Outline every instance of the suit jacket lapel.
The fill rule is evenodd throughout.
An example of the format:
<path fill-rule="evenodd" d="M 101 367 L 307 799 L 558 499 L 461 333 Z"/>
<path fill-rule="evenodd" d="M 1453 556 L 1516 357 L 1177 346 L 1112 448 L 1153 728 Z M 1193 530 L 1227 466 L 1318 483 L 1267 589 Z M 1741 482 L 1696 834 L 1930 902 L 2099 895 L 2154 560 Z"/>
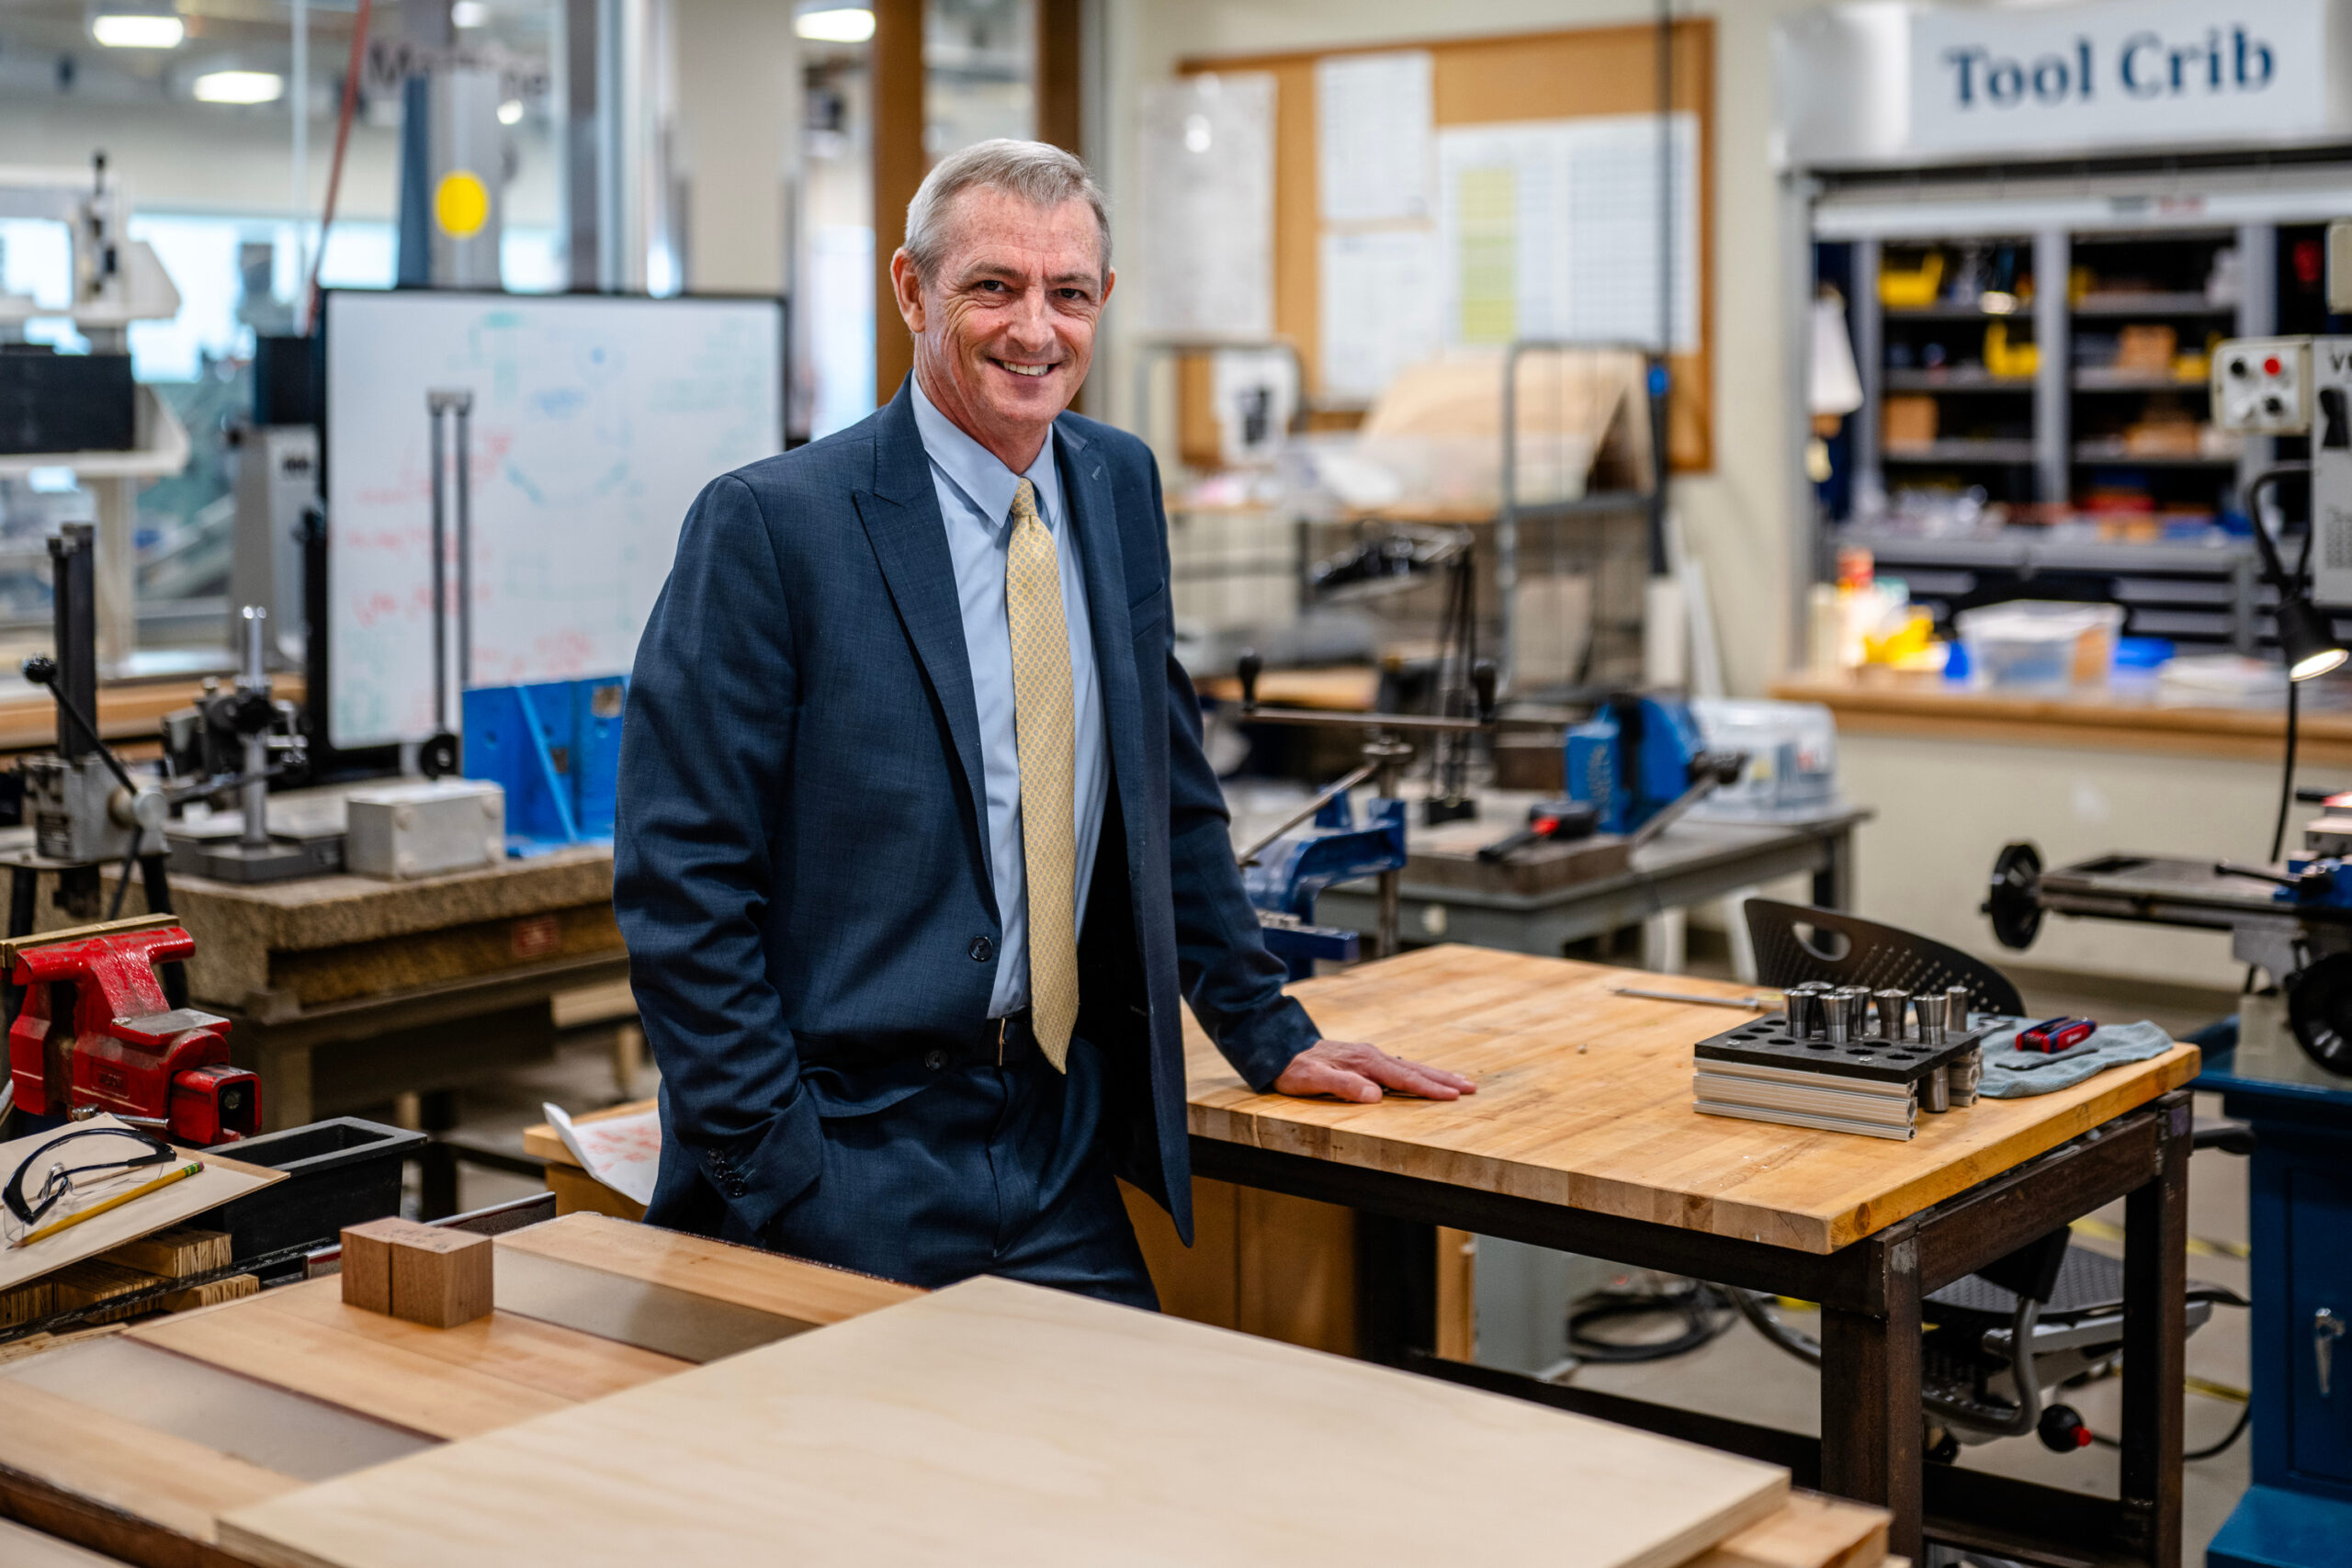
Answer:
<path fill-rule="evenodd" d="M 905 387 L 876 418 L 875 488 L 854 492 L 854 498 L 894 604 L 945 717 L 984 842 L 986 836 L 986 791 L 974 693 L 954 566 L 926 454 L 914 420 L 910 393 Z"/>
<path fill-rule="evenodd" d="M 1119 532 L 1103 457 L 1066 423 L 1057 426 L 1063 445 L 1062 470 L 1085 577 L 1092 643 L 1104 708 L 1104 727 L 1131 864 L 1137 863 L 1142 825 L 1148 818 L 1139 794 L 1143 779 L 1141 709 Z"/>

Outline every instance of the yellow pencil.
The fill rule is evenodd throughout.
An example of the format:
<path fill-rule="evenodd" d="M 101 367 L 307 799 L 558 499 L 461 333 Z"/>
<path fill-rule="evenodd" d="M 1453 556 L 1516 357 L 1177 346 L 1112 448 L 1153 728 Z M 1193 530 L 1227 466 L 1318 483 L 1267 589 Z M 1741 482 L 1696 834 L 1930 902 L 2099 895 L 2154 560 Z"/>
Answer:
<path fill-rule="evenodd" d="M 203 1168 L 199 1162 L 192 1162 L 147 1182 L 26 1235 L 12 1245 L 16 1247 L 28 1246 L 181 1179 L 197 1175 Z"/>

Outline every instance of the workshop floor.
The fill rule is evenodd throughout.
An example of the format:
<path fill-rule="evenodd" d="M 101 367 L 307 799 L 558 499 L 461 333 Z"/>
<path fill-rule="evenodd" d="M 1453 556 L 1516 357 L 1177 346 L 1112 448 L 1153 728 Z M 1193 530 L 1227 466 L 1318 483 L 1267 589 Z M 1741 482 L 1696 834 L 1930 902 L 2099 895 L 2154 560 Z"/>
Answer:
<path fill-rule="evenodd" d="M 1583 1365 L 1562 1375 L 1575 1384 L 1811 1434 L 1818 1431 L 1818 1376 L 1741 1323 L 1708 1345 L 1673 1360 L 1642 1365 Z M 652 1094 L 657 1080 L 650 1067 L 639 1068 L 625 1088 L 616 1078 L 616 1032 L 633 1027 L 607 998 L 582 998 L 573 1027 L 548 1063 L 460 1092 L 458 1138 L 520 1156 L 524 1129 L 544 1119 L 543 1103 L 552 1100 L 573 1113 Z M 2190 1194 L 2191 1277 L 2245 1292 L 2247 1287 L 2245 1161 L 2208 1150 L 2192 1160 Z M 2084 1492 L 2114 1495 L 2117 1454 L 2104 1446 L 2061 1457 L 2029 1438 L 1996 1441 L 1964 1450 L 1960 1464 Z M 2248 1483 L 2249 1443 L 2243 1436 L 2223 1453 L 2186 1466 L 2183 1500 L 2187 1562 L 2198 1562 Z M 2250 1379 L 2245 1313 L 2221 1307 L 2187 1347 L 2189 1376 L 2232 1390 L 2245 1390 Z M 469 1164 L 460 1168 L 460 1207 L 476 1208 L 539 1191 L 542 1184 L 531 1177 Z M 2237 1417 L 2241 1405 L 2193 1390 L 2188 1399 L 2188 1446 L 2192 1451 L 2221 1439 Z M 2226 1010 L 2226 998 L 2181 995 L 2132 1010 L 2184 1033 Z M 2029 1004 L 2039 1017 L 2065 1011 L 2116 1017 L 2120 1004 L 2113 996 L 2029 985 Z M 2097 1433 L 2112 1436 L 2120 1424 L 2119 1386 L 2111 1378 L 2065 1394 Z M 1690 942 L 1689 972 L 1728 976 L 1728 959 L 1719 933 L 1693 930 Z M 2076 1227 L 2078 1243 L 2120 1253 L 2120 1204 Z M 1612 1337 L 1639 1337 L 1645 1325 L 1633 1320 L 1611 1327 Z M 2199 1114 L 2219 1114 L 2218 1100 L 2200 1096 Z M 1953 1568 L 1968 1559 L 1946 1558 L 1921 1568 Z M 1804 1314 L 1793 1314 L 1796 1326 L 1812 1327 Z"/>

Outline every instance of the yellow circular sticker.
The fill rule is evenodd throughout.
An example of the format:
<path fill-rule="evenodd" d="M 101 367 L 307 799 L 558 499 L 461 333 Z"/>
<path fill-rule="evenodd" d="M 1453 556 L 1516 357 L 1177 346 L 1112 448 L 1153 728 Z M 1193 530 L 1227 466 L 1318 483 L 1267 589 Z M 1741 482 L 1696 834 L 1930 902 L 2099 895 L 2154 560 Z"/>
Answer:
<path fill-rule="evenodd" d="M 445 232 L 458 239 L 470 238 L 482 229 L 488 219 L 490 208 L 489 193 L 481 178 L 468 170 L 456 170 L 444 176 L 437 186 L 435 202 L 436 221 Z"/>

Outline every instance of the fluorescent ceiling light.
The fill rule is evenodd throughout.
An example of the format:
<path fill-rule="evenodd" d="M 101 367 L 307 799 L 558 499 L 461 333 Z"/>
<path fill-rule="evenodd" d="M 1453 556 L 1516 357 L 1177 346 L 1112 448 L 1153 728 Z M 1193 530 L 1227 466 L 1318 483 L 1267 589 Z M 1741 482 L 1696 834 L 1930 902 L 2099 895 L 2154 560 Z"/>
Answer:
<path fill-rule="evenodd" d="M 488 25 L 491 19 L 491 8 L 485 0 L 456 0 L 450 10 L 450 19 L 455 27 L 465 29 L 478 28 Z"/>
<path fill-rule="evenodd" d="M 865 42 L 872 38 L 875 28 L 873 11 L 861 7 L 840 7 L 802 12 L 796 19 L 796 32 L 801 39 L 820 41 L 851 43 Z"/>
<path fill-rule="evenodd" d="M 235 70 L 223 70 L 198 76 L 193 82 L 193 95 L 198 100 L 211 103 L 246 105 L 274 102 L 282 96 L 285 80 L 276 73 Z"/>
<path fill-rule="evenodd" d="M 176 15 L 139 12 L 119 12 L 97 15 L 91 21 L 92 37 L 100 46 L 111 48 L 166 50 L 176 48 L 185 37 L 184 22 Z"/>
<path fill-rule="evenodd" d="M 520 100 L 508 100 L 500 104 L 496 112 L 499 122 L 503 125 L 512 126 L 521 122 L 525 114 L 525 107 Z"/>

